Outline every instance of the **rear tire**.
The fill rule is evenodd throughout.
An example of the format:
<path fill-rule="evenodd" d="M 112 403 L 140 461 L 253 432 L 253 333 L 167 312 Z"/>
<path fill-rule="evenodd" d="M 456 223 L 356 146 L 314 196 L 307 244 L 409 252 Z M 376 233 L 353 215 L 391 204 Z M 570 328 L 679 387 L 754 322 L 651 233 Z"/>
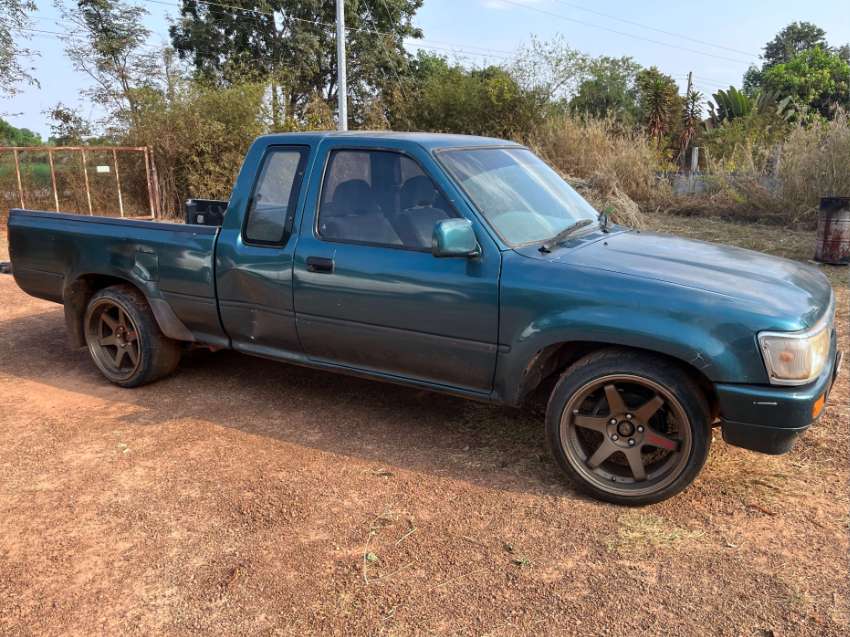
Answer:
<path fill-rule="evenodd" d="M 689 486 L 700 472 L 707 458 L 711 439 L 709 408 L 703 392 L 683 369 L 668 359 L 627 349 L 611 348 L 592 353 L 575 363 L 564 372 L 554 388 L 547 407 L 546 434 L 550 449 L 560 467 L 580 488 L 596 498 L 617 504 L 634 506 L 655 503 L 671 497 Z"/>
<path fill-rule="evenodd" d="M 110 382 L 126 388 L 136 387 L 156 381 L 172 373 L 179 363 L 181 355 L 181 344 L 163 335 L 149 305 L 143 295 L 135 288 L 129 285 L 115 285 L 100 290 L 90 299 L 84 318 L 85 338 L 92 360 L 101 372 Z"/>

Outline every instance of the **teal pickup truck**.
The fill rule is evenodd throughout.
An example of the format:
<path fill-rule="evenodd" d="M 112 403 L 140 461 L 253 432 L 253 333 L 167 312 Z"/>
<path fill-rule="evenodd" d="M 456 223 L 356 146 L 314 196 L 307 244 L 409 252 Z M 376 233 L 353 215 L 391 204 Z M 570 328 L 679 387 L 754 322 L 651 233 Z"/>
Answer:
<path fill-rule="evenodd" d="M 145 384 L 173 373 L 186 347 L 230 348 L 249 354 L 512 406 L 547 396 L 546 436 L 559 466 L 595 497 L 622 504 L 645 504 L 671 497 L 693 481 L 705 462 L 715 425 L 728 443 L 771 454 L 784 453 L 822 411 L 840 363 L 834 327 L 834 294 L 826 278 L 814 267 L 745 250 L 633 230 L 611 224 L 527 148 L 504 140 L 450 135 L 401 133 L 309 133 L 262 136 L 251 146 L 220 225 L 176 224 L 12 210 L 9 221 L 10 252 L 15 280 L 28 294 L 63 304 L 71 344 L 86 347 L 105 378 L 126 388 Z"/>

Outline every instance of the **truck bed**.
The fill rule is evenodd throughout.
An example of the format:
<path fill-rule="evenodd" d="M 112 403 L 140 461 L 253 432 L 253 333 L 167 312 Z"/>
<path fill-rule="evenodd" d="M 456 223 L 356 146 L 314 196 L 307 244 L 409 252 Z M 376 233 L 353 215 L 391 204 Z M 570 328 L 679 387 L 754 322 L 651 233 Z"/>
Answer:
<path fill-rule="evenodd" d="M 218 228 L 205 226 L 13 209 L 8 221 L 10 256 L 16 281 L 22 289 L 33 296 L 61 303 L 68 286 L 81 277 L 89 276 L 112 277 L 132 282 L 144 292 L 158 317 L 165 303 L 192 335 L 192 339 L 218 343 L 223 337 L 216 309 L 214 271 L 214 250 Z"/>

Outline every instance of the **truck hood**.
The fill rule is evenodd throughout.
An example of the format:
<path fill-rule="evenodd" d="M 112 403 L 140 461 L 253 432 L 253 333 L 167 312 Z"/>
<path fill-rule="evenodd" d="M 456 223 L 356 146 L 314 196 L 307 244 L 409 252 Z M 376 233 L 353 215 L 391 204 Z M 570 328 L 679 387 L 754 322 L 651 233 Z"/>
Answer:
<path fill-rule="evenodd" d="M 626 231 L 608 234 L 594 233 L 573 240 L 550 254 L 541 254 L 535 245 L 521 249 L 523 255 L 546 259 L 575 267 L 610 271 L 632 277 L 655 280 L 719 295 L 758 314 L 774 320 L 765 329 L 793 330 L 806 328 L 817 322 L 830 303 L 832 290 L 827 278 L 813 266 L 744 249 L 649 232 Z"/>

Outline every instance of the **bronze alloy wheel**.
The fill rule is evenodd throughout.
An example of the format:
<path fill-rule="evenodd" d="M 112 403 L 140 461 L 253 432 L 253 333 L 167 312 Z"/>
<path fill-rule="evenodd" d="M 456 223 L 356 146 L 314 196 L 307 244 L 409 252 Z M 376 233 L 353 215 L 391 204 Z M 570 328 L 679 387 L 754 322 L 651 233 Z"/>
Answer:
<path fill-rule="evenodd" d="M 136 372 L 140 364 L 143 343 L 139 329 L 126 309 L 111 299 L 107 298 L 100 298 L 89 308 L 86 326 L 87 340 L 90 352 L 97 365 L 110 380 L 117 381 L 132 377 Z"/>
<path fill-rule="evenodd" d="M 612 374 L 597 378 L 580 387 L 567 402 L 560 419 L 560 442 L 567 461 L 580 476 L 598 489 L 615 496 L 636 497 L 652 495 L 671 485 L 687 468 L 693 441 L 692 427 L 683 406 L 671 392 L 661 385 L 645 377 L 628 374 Z"/>

